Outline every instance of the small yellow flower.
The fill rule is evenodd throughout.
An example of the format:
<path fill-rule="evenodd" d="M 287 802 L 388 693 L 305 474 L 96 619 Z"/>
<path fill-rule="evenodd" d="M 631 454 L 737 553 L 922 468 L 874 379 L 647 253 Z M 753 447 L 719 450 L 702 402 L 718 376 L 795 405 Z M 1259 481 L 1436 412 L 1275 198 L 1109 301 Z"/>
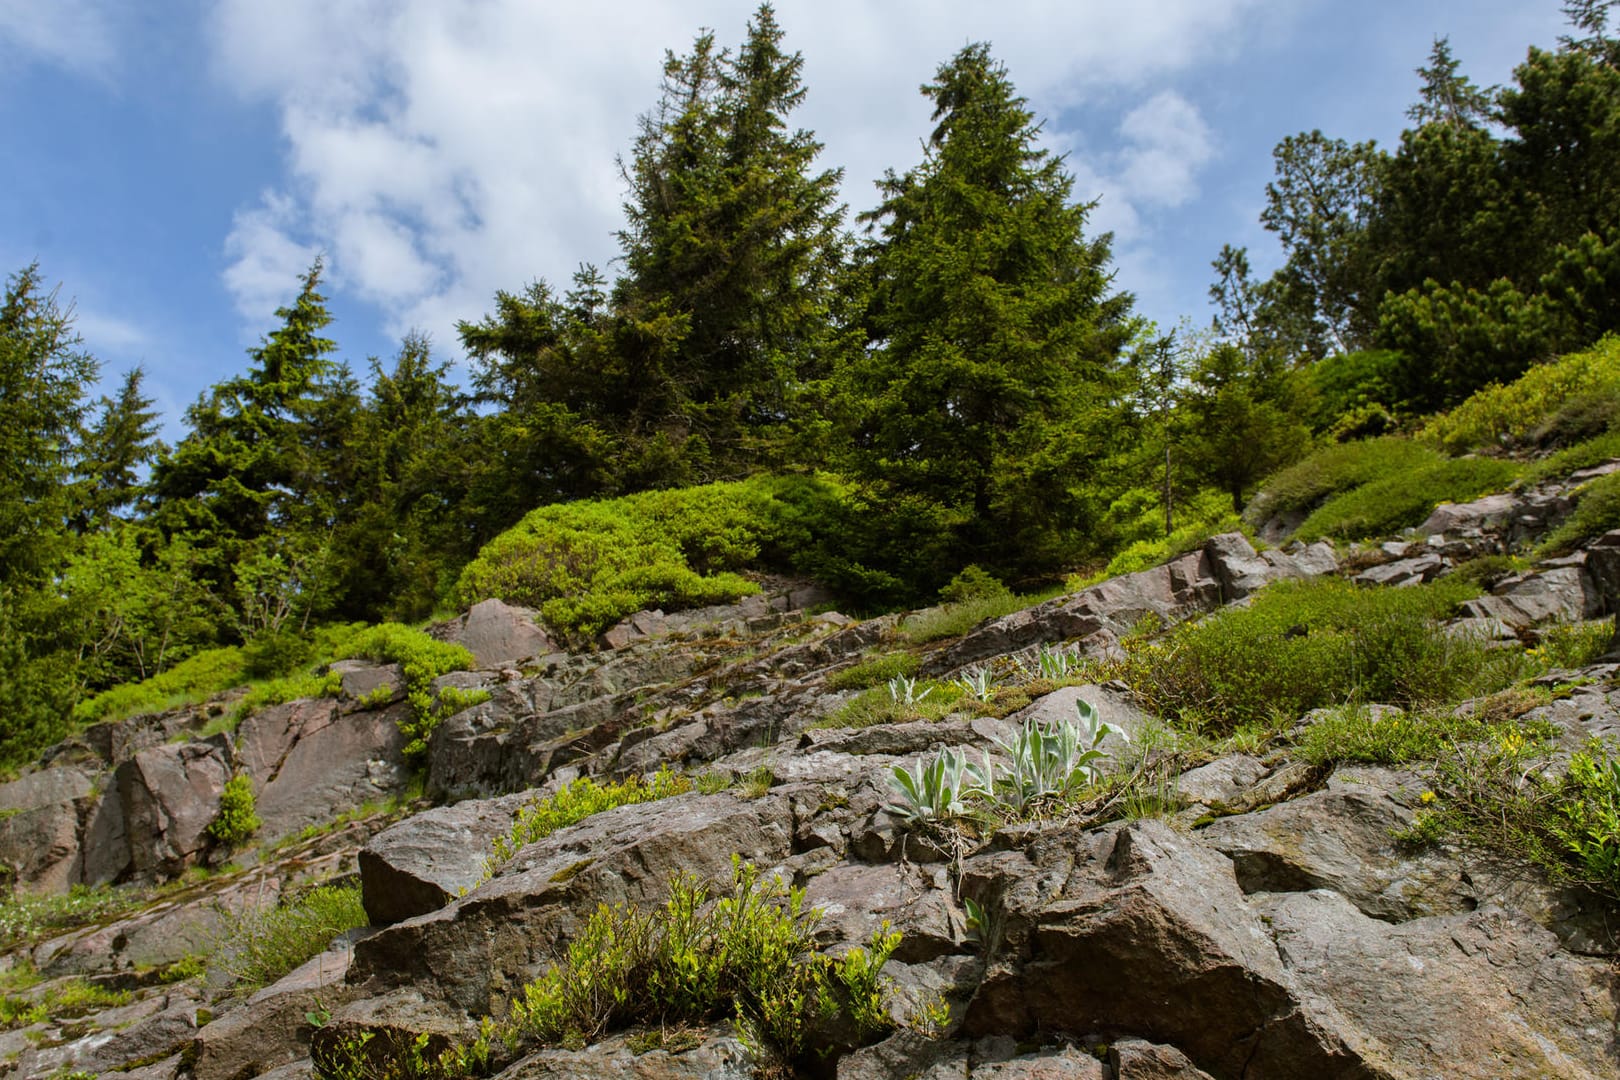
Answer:
<path fill-rule="evenodd" d="M 1420 801 L 1426 805 L 1435 801 L 1437 797 L 1435 793 L 1431 790 L 1425 790 L 1420 797 Z"/>

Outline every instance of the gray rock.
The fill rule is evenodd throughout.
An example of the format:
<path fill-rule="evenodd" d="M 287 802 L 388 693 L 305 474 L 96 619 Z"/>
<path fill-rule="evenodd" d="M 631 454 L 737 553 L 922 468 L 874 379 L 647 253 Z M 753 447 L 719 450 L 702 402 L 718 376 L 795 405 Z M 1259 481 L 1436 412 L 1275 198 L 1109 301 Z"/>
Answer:
<path fill-rule="evenodd" d="M 1200 1069 L 1176 1048 L 1152 1043 L 1136 1038 L 1117 1039 L 1109 1044 L 1109 1064 L 1115 1080 L 1213 1080 L 1209 1074 Z"/>
<path fill-rule="evenodd" d="M 539 976 L 588 915 L 601 903 L 629 902 L 649 906 L 667 899 L 670 880 L 682 871 L 723 886 L 730 881 L 734 854 L 764 869 L 778 865 L 792 852 L 792 791 L 774 789 L 766 797 L 747 801 L 727 792 L 709 796 L 691 794 L 651 803 L 625 806 L 589 817 L 521 850 L 493 880 L 435 912 L 398 923 L 357 944 L 352 980 L 388 988 L 416 984 L 467 1009 L 487 1009 L 492 992 L 508 992 Z"/>
<path fill-rule="evenodd" d="M 9 873 L 9 878 L 21 891 L 31 893 L 62 893 L 83 880 L 83 856 L 80 843 L 80 808 L 74 799 L 23 808 L 12 808 L 0 817 L 0 863 Z"/>
<path fill-rule="evenodd" d="M 498 1080 L 597 1080 L 602 1077 L 623 1077 L 632 1080 L 753 1080 L 758 1074 L 754 1057 L 733 1031 L 725 1028 L 710 1028 L 691 1033 L 699 1041 L 695 1047 L 673 1051 L 659 1048 L 636 1052 L 627 1045 L 630 1035 L 613 1035 L 581 1050 L 548 1049 L 530 1055 L 496 1075 Z"/>
<path fill-rule="evenodd" d="M 1199 1067 L 1215 1075 L 1350 1077 L 1367 1075 L 1368 1063 L 1330 1028 L 1306 1018 L 1258 913 L 1247 904 L 1226 858 L 1157 821 L 1145 821 L 1087 836 L 1064 832 L 1044 834 L 1026 851 L 973 857 L 964 864 L 964 890 L 991 903 L 993 959 L 963 1018 L 963 1034 L 1026 1037 L 1037 1031 L 1124 1032 L 1177 1046 Z"/>
<path fill-rule="evenodd" d="M 1182 774 L 1177 782 L 1177 792 L 1182 800 L 1191 804 L 1201 804 L 1215 810 L 1223 810 L 1237 805 L 1242 797 L 1269 771 L 1259 760 L 1247 755 L 1239 754 L 1226 756 Z"/>
<path fill-rule="evenodd" d="M 816 935 L 821 947 L 865 945 L 884 922 L 903 935 L 901 945 L 894 958 L 903 963 L 921 963 L 966 948 L 966 919 L 953 899 L 950 880 L 944 868 L 897 865 L 837 864 L 812 878 L 806 886 L 805 905 L 822 912 Z"/>
<path fill-rule="evenodd" d="M 478 667 L 486 669 L 520 664 L 556 651 L 556 647 L 538 622 L 537 613 L 530 609 L 513 606 L 492 598 L 473 605 L 448 633 L 446 639 L 461 644 L 473 654 Z"/>
<path fill-rule="evenodd" d="M 513 795 L 494 800 L 472 800 L 419 813 L 379 833 L 360 851 L 359 860 L 364 906 L 373 926 L 384 926 L 436 910 L 480 883 L 495 837 L 507 834 L 519 809 L 529 800 L 527 795 Z"/>
<path fill-rule="evenodd" d="M 1458 611 L 1461 618 L 1492 619 L 1517 629 L 1527 628 L 1549 621 L 1576 621 L 1596 617 L 1603 608 L 1601 593 L 1581 567 L 1561 566 L 1508 578 L 1496 585 L 1493 594 L 1465 602 Z"/>
<path fill-rule="evenodd" d="M 367 661 L 350 659 L 331 663 L 329 670 L 340 675 L 342 693 L 345 698 L 372 708 L 390 705 L 402 699 L 405 692 L 403 669 L 400 664 L 378 664 Z"/>
<path fill-rule="evenodd" d="M 1562 954 L 1550 932 L 1498 909 L 1415 920 L 1393 927 L 1358 911 L 1346 898 L 1328 890 L 1257 897 L 1304 1010 L 1315 1022 L 1330 1027 L 1367 1063 L 1380 1062 L 1382 1075 L 1494 1079 L 1506 1076 L 1613 1077 L 1620 1059 L 1615 1026 L 1616 1008 L 1608 962 Z"/>
<path fill-rule="evenodd" d="M 149 880 L 171 877 L 198 861 L 210 841 L 205 831 L 218 813 L 220 793 L 232 772 L 221 740 L 154 747 L 141 751 L 117 768 L 116 789 L 124 807 L 125 827 L 131 854 L 131 869 L 135 875 Z"/>
<path fill-rule="evenodd" d="M 1109 756 L 1098 762 L 1099 768 L 1106 772 L 1118 767 L 1121 755 L 1130 743 L 1138 742 L 1151 719 L 1137 707 L 1127 693 L 1094 684 L 1086 684 L 1061 688 L 1036 700 L 1008 718 L 1008 725 L 1016 730 L 1031 719 L 1047 727 L 1077 721 L 1077 702 L 1084 701 L 1095 709 L 1101 721 L 1114 729 L 1101 743 L 1101 748 Z"/>
<path fill-rule="evenodd" d="M 1524 503 L 1518 496 L 1506 493 L 1488 495 L 1474 501 L 1460 504 L 1444 503 L 1436 507 L 1425 521 L 1417 527 L 1416 532 L 1423 536 L 1458 532 L 1467 529 L 1497 529 L 1512 521 L 1523 512 Z"/>
<path fill-rule="evenodd" d="M 1356 575 L 1355 582 L 1360 585 L 1397 587 L 1413 585 L 1434 580 L 1447 565 L 1439 553 L 1427 552 L 1411 558 L 1405 558 L 1368 569 Z"/>
<path fill-rule="evenodd" d="M 91 794 L 95 784 L 94 779 L 80 769 L 69 767 L 57 767 L 25 774 L 16 780 L 0 785 L 0 812 L 33 810 L 66 803 L 70 804 Z"/>
<path fill-rule="evenodd" d="M 328 823 L 341 813 L 383 799 L 403 789 L 410 777 L 403 756 L 405 739 L 398 726 L 410 706 L 401 704 L 376 712 L 341 713 L 334 701 L 299 701 L 268 709 L 245 720 L 237 734 L 238 755 L 257 783 L 256 811 L 262 820 L 259 839 L 267 841 L 294 834 L 308 826 Z"/>

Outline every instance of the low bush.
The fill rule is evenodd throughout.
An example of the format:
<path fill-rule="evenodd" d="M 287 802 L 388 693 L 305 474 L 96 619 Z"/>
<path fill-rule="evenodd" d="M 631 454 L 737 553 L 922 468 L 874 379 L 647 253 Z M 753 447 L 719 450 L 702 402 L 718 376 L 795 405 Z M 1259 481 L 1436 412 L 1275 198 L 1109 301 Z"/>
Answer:
<path fill-rule="evenodd" d="M 886 683 L 897 676 L 914 676 L 920 665 L 920 659 L 914 654 L 900 652 L 887 654 L 862 661 L 832 674 L 826 681 L 827 689 L 837 691 L 865 689 Z"/>
<path fill-rule="evenodd" d="M 1363 589 L 1340 579 L 1277 582 L 1258 593 L 1249 607 L 1225 609 L 1200 620 L 1177 625 L 1161 638 L 1131 647 L 1122 674 L 1155 714 L 1194 728 L 1222 734 L 1252 723 L 1282 728 L 1313 708 L 1354 701 L 1377 702 L 1412 707 L 1453 702 L 1500 688 L 1531 668 L 1529 660 L 1519 650 L 1492 650 L 1482 642 L 1449 634 L 1435 623 L 1478 592 L 1467 582 L 1444 579 L 1431 584 L 1400 589 Z"/>
<path fill-rule="evenodd" d="M 248 680 L 246 661 L 240 648 L 225 647 L 198 653 L 163 672 L 141 682 L 119 685 L 80 702 L 74 707 L 73 718 L 77 723 L 86 724 L 116 720 L 144 713 L 157 712 L 201 701 Z"/>
<path fill-rule="evenodd" d="M 897 675 L 896 680 L 905 679 L 904 683 L 891 682 L 869 688 L 811 726 L 818 728 L 861 728 L 887 723 L 898 723 L 916 720 L 939 720 L 953 712 L 967 692 L 960 684 L 927 679 L 917 680 Z"/>
<path fill-rule="evenodd" d="M 1244 518 L 1256 527 L 1273 516 L 1290 511 L 1308 511 L 1331 497 L 1388 477 L 1403 475 L 1444 462 L 1445 458 L 1431 449 L 1405 438 L 1387 436 L 1369 440 L 1328 445 L 1270 477 L 1245 511 Z"/>
<path fill-rule="evenodd" d="M 1385 535 L 1418 525 L 1442 502 L 1464 502 L 1509 486 L 1522 470 L 1522 466 L 1512 461 L 1484 458 L 1463 458 L 1428 464 L 1373 481 L 1329 498 L 1304 520 L 1294 537 L 1307 542 L 1325 538 L 1355 540 Z"/>
<path fill-rule="evenodd" d="M 1074 590 L 1114 577 L 1159 565 L 1176 556 L 1195 549 L 1212 536 L 1222 533 L 1243 531 L 1242 518 L 1232 512 L 1230 495 L 1213 489 L 1205 489 L 1181 497 L 1175 507 L 1174 530 L 1167 538 L 1163 532 L 1162 492 L 1154 491 L 1146 509 L 1127 532 L 1133 538 L 1115 553 L 1103 571 L 1067 582 L 1068 589 Z"/>
<path fill-rule="evenodd" d="M 899 636 L 913 644 L 922 644 L 964 634 L 982 622 L 1021 610 L 1063 593 L 1065 587 L 1059 586 L 1042 593 L 1024 596 L 1011 593 L 985 595 L 921 611 L 904 619 L 898 626 Z"/>
<path fill-rule="evenodd" d="M 1298 738 L 1298 755 L 1315 766 L 1349 762 L 1389 765 L 1435 760 L 1456 742 L 1484 738 L 1491 732 L 1491 725 L 1483 715 L 1447 709 L 1420 710 L 1412 712 L 1375 710 L 1357 701 L 1334 708 L 1314 721 Z"/>
<path fill-rule="evenodd" d="M 9 972 L 4 993 L 0 993 L 0 1031 L 23 1027 L 48 1021 L 60 1021 L 80 1017 L 89 1013 L 128 1004 L 133 996 L 131 991 L 111 989 L 79 978 L 74 978 L 53 984 L 31 994 L 23 992 L 40 980 L 26 964 L 23 970 Z"/>
<path fill-rule="evenodd" d="M 1553 420 L 1568 404 L 1579 399 L 1612 401 L 1620 397 L 1620 337 L 1611 336 L 1589 350 L 1565 356 L 1555 361 L 1532 367 L 1513 382 L 1505 385 L 1493 384 L 1476 392 L 1454 408 L 1431 419 L 1419 435 L 1419 439 L 1453 453 L 1529 441 L 1536 431 Z"/>
<path fill-rule="evenodd" d="M 537 608 L 552 631 L 572 640 L 586 640 L 628 614 L 647 607 L 674 609 L 735 601 L 759 589 L 740 572 L 790 565 L 794 555 L 808 548 L 815 523 L 807 519 L 805 508 L 829 500 L 832 489 L 827 483 L 810 477 L 757 477 L 749 480 L 541 507 L 487 545 L 463 571 L 452 594 L 464 606 L 491 597 Z"/>
<path fill-rule="evenodd" d="M 1612 430 L 1556 451 L 1530 464 L 1519 480 L 1520 486 L 1562 480 L 1574 472 L 1596 466 L 1620 457 L 1620 430 Z"/>
<path fill-rule="evenodd" d="M 368 923 L 358 884 L 322 886 L 283 900 L 270 910 L 248 912 L 229 921 L 220 946 L 207 961 L 211 970 L 221 973 L 239 992 L 248 993 L 278 980 L 328 948 L 337 936 Z"/>
<path fill-rule="evenodd" d="M 254 789 L 251 777 L 245 774 L 238 774 L 228 781 L 222 789 L 218 813 L 205 830 L 214 840 L 228 847 L 237 846 L 246 841 L 263 823 L 256 813 Z"/>
<path fill-rule="evenodd" d="M 143 892 L 127 886 L 116 889 L 107 886 L 91 887 L 75 885 L 65 894 L 28 895 L 14 894 L 0 903 L 0 950 L 21 942 L 40 939 L 51 933 L 100 921 L 140 906 L 147 898 Z"/>

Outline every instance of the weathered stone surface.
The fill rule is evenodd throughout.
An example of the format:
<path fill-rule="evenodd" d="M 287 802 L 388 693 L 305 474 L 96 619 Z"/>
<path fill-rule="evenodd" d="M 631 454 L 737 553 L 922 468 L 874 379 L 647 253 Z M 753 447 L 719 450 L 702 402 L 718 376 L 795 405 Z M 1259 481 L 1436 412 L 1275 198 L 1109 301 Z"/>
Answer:
<path fill-rule="evenodd" d="M 1269 770 L 1258 760 L 1248 755 L 1238 754 L 1226 756 L 1182 774 L 1177 781 L 1177 792 L 1182 800 L 1191 804 L 1200 804 L 1215 810 L 1224 810 L 1236 804 Z"/>
<path fill-rule="evenodd" d="M 480 883 L 495 837 L 507 834 L 518 810 L 529 798 L 521 794 L 493 800 L 472 800 L 419 813 L 376 835 L 359 854 L 363 901 L 372 926 L 384 926 L 433 911 Z"/>
<path fill-rule="evenodd" d="M 94 777 L 79 769 L 70 767 L 57 767 L 25 774 L 16 780 L 0 785 L 0 812 L 32 810 L 75 801 L 90 795 L 94 787 Z"/>
<path fill-rule="evenodd" d="M 167 878 L 196 863 L 209 842 L 205 831 L 217 814 L 220 794 L 232 772 L 222 740 L 150 747 L 119 766 L 116 775 L 117 792 L 125 809 L 125 826 L 131 854 L 131 867 L 135 875 L 149 879 Z"/>
<path fill-rule="evenodd" d="M 532 1054 L 497 1075 L 497 1080 L 595 1080 L 602 1077 L 624 1077 L 633 1080 L 751 1080 L 758 1075 L 753 1057 L 732 1031 L 718 1027 L 691 1033 L 699 1040 L 697 1046 L 677 1051 L 655 1049 L 638 1052 L 627 1046 L 629 1035 L 614 1035 L 581 1050 L 551 1049 Z"/>
<path fill-rule="evenodd" d="M 1367 1075 L 1365 1061 L 1333 1031 L 1304 1016 L 1261 919 L 1244 898 L 1227 859 L 1155 820 L 1091 834 L 1042 834 L 1031 850 L 971 858 L 964 866 L 965 890 L 998 903 L 1001 941 L 963 1020 L 964 1035 L 1008 1034 L 1021 1039 L 1036 1031 L 1127 1033 L 1178 1046 L 1200 1067 L 1216 1075 L 1347 1077 Z"/>
<path fill-rule="evenodd" d="M 235 1080 L 240 1077 L 254 1077 L 308 1057 L 312 1028 L 305 1014 L 317 1008 L 335 1011 L 356 997 L 356 989 L 343 982 L 351 957 L 350 947 L 346 945 L 321 953 L 274 984 L 255 993 L 247 1002 L 199 1030 L 187 1051 L 191 1080 Z"/>
<path fill-rule="evenodd" d="M 1020 1053 L 1018 1042 L 1007 1037 L 988 1037 L 973 1042 L 928 1040 L 912 1032 L 903 1031 L 880 1043 L 852 1053 L 838 1062 L 837 1080 L 982 1080 L 1111 1080 L 1101 1061 L 1081 1048 L 1064 1045 Z"/>
<path fill-rule="evenodd" d="M 238 734 L 238 755 L 257 785 L 256 811 L 262 820 L 260 840 L 271 840 L 298 832 L 307 826 L 327 823 L 341 812 L 382 799 L 402 789 L 409 779 L 403 756 L 405 740 L 398 723 L 409 706 L 402 703 L 381 711 L 342 713 L 335 702 L 324 700 L 316 702 L 296 702 L 268 709 L 245 720 Z"/>
<path fill-rule="evenodd" d="M 1084 701 L 1095 709 L 1099 719 L 1113 729 L 1100 745 L 1110 755 L 1096 764 L 1104 771 L 1118 767 L 1121 753 L 1129 742 L 1137 741 L 1150 718 L 1137 707 L 1127 693 L 1109 687 L 1086 684 L 1061 688 L 1036 700 L 1024 709 L 1008 718 L 1009 725 L 1016 729 L 1031 719 L 1049 728 L 1061 723 L 1076 723 L 1078 702 Z"/>
<path fill-rule="evenodd" d="M 1125 1038 L 1110 1042 L 1108 1057 L 1114 1080 L 1213 1080 L 1209 1074 L 1200 1069 L 1176 1048 L 1152 1043 L 1137 1038 Z"/>
<path fill-rule="evenodd" d="M 1519 497 L 1510 493 L 1488 495 L 1474 501 L 1460 504 L 1444 503 L 1436 507 L 1415 532 L 1424 536 L 1458 532 L 1465 529 L 1495 529 L 1511 521 L 1520 513 L 1521 501 Z"/>
<path fill-rule="evenodd" d="M 1458 610 L 1461 617 L 1495 619 L 1515 628 L 1525 628 L 1549 621 L 1575 621 L 1596 617 L 1603 609 L 1602 597 L 1583 569 L 1575 566 L 1558 566 L 1536 572 L 1511 577 L 1499 583 L 1490 595 L 1468 601 Z"/>
<path fill-rule="evenodd" d="M 350 659 L 337 661 L 331 664 L 329 670 L 340 677 L 342 694 L 347 698 L 373 708 L 385 706 L 401 699 L 405 691 L 403 668 L 398 664 L 378 664 L 367 661 Z"/>
<path fill-rule="evenodd" d="M 1394 927 L 1362 913 L 1344 897 L 1327 889 L 1257 897 L 1304 1009 L 1317 1023 L 1328 1024 L 1367 1062 L 1380 1062 L 1386 1075 L 1495 1079 L 1506 1076 L 1613 1077 L 1620 1068 L 1620 1045 L 1616 1041 L 1613 978 L 1607 962 L 1563 955 L 1549 931 L 1497 908 L 1411 921 Z"/>
<path fill-rule="evenodd" d="M 824 947 L 843 945 L 865 945 L 884 922 L 904 936 L 895 957 L 900 963 L 920 963 L 966 947 L 966 918 L 952 898 L 952 886 L 945 868 L 902 865 L 870 865 L 845 863 L 836 865 L 812 878 L 806 886 L 805 904 L 823 912 L 817 931 L 818 944 Z"/>
<path fill-rule="evenodd" d="M 1427 552 L 1419 555 L 1372 567 L 1356 575 L 1355 583 L 1365 586 L 1387 586 L 1394 587 L 1415 585 L 1433 580 L 1446 566 L 1445 560 L 1437 553 Z"/>
<path fill-rule="evenodd" d="M 762 798 L 747 801 L 727 792 L 709 796 L 690 794 L 651 803 L 626 806 L 595 815 L 525 848 L 492 880 L 440 910 L 395 924 L 357 944 L 353 979 L 391 987 L 415 983 L 470 1010 L 489 1010 L 493 993 L 508 991 L 540 975 L 581 921 L 600 903 L 631 902 L 651 905 L 666 900 L 672 876 L 683 871 L 722 885 L 730 880 L 733 854 L 764 868 L 775 866 L 791 853 L 793 830 L 791 792 L 779 789 Z"/>
<path fill-rule="evenodd" d="M 462 645 L 472 652 L 479 668 L 494 668 L 516 664 L 552 653 L 557 649 L 538 622 L 537 613 L 530 609 L 509 605 L 498 599 L 491 598 L 474 605 L 446 635 L 447 639 Z"/>

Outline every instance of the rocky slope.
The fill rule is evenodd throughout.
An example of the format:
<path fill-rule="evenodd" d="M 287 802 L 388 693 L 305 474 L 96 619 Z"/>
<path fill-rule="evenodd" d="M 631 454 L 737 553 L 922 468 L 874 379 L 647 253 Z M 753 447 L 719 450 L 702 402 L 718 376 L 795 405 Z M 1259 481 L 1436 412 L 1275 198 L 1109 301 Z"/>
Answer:
<path fill-rule="evenodd" d="M 128 993 L 122 1004 L 72 1019 L 53 1017 L 0 1034 L 0 1075 L 94 1074 L 210 1080 L 311 1075 L 311 1043 L 331 1045 L 370 1031 L 378 1048 L 462 1041 L 548 966 L 600 903 L 659 904 L 677 871 L 723 882 L 736 855 L 801 887 L 821 914 L 816 943 L 831 954 L 865 942 L 885 920 L 904 936 L 888 968 L 896 1017 L 918 1016 L 939 999 L 952 1006 L 944 1031 L 909 1027 L 824 1065 L 841 1080 L 990 1077 L 1186 1078 L 1608 1076 L 1620 1074 L 1615 967 L 1620 912 L 1579 889 L 1554 887 L 1523 865 L 1442 844 L 1413 849 L 1394 840 L 1424 801 L 1426 776 L 1370 765 L 1317 770 L 1285 753 L 1221 755 L 1168 778 L 1163 814 L 1103 823 L 1074 813 L 1006 826 L 945 857 L 888 811 L 890 769 L 946 746 L 986 748 L 1029 716 L 1070 717 L 1081 699 L 1137 742 L 1112 744 L 1123 768 L 1152 724 L 1120 685 L 1069 685 L 1038 694 L 1021 713 L 840 728 L 820 724 L 853 696 L 827 680 L 894 638 L 896 620 L 806 614 L 822 597 L 781 588 L 737 607 L 627 619 L 589 656 L 557 653 L 524 612 L 489 601 L 443 631 L 473 649 L 480 669 L 443 680 L 491 696 L 445 721 L 432 738 L 424 799 L 391 813 L 355 811 L 407 793 L 397 670 L 347 663 L 340 698 L 280 705 L 250 717 L 233 733 L 193 738 L 220 705 L 101 726 L 54 750 L 42 768 L 0 788 L 0 852 L 21 892 L 59 892 L 75 884 L 172 882 L 142 908 L 25 944 L 4 961 L 31 964 L 49 987 L 72 976 Z M 1014 613 L 922 650 L 921 673 L 942 676 L 987 663 L 1009 670 L 1041 645 L 1068 642 L 1102 656 L 1147 614 L 1169 622 L 1238 602 L 1278 578 L 1347 574 L 1374 588 L 1430 579 L 1465 558 L 1500 549 L 1557 516 L 1541 495 L 1440 510 L 1418 537 L 1342 558 L 1326 543 L 1256 552 L 1240 535 L 1223 536 L 1172 562 Z M 358 874 L 371 925 L 245 1001 L 171 967 L 218 936 L 229 915 L 312 881 Z M 1620 578 L 1620 533 L 1504 581 L 1463 611 L 1458 630 L 1507 640 L 1541 623 L 1608 615 Z M 730 1026 L 699 1029 L 656 1049 L 621 1032 L 585 1048 L 539 1051 L 509 1066 L 501 1077 L 745 1077 L 763 1063 Z M 526 845 L 485 880 L 491 845 L 526 802 L 577 777 L 643 775 L 663 766 L 753 781 L 609 810 Z M 1579 684 L 1535 711 L 1572 750 L 1593 736 L 1620 735 L 1620 666 L 1603 663 L 1560 680 Z M 249 864 L 200 878 L 196 868 L 226 861 L 206 831 L 233 771 L 254 777 L 263 824 Z"/>

